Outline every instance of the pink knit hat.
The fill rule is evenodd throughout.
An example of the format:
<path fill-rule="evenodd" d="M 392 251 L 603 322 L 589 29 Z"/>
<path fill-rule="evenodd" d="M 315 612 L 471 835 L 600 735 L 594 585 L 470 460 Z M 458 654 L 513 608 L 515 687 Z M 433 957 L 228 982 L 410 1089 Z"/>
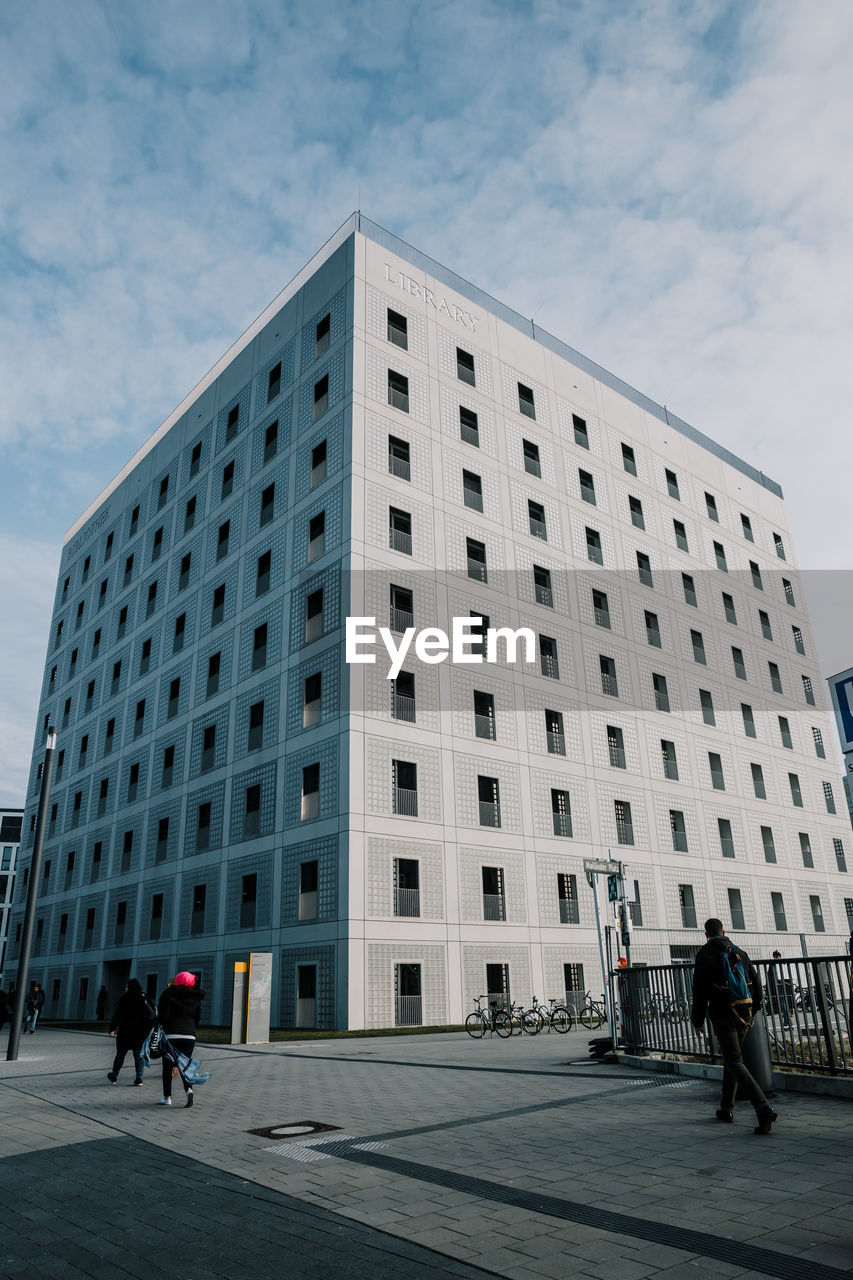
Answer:
<path fill-rule="evenodd" d="M 182 971 L 177 973 L 174 979 L 175 986 L 191 987 L 195 985 L 195 976 L 193 973 L 186 971 Z"/>

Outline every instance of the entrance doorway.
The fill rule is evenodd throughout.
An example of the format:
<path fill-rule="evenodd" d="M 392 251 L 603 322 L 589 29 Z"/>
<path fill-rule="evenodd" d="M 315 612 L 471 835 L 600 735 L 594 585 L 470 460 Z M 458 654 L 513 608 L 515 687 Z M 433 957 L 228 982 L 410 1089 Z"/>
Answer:
<path fill-rule="evenodd" d="M 103 968 L 103 984 L 107 990 L 106 1013 L 107 1019 L 111 1019 L 118 1001 L 124 993 L 131 974 L 131 959 L 122 960 L 105 962 Z"/>
<path fill-rule="evenodd" d="M 316 1028 L 316 1004 L 317 970 L 316 964 L 304 964 L 297 967 L 297 995 L 296 1024 L 297 1028 L 312 1029 Z"/>

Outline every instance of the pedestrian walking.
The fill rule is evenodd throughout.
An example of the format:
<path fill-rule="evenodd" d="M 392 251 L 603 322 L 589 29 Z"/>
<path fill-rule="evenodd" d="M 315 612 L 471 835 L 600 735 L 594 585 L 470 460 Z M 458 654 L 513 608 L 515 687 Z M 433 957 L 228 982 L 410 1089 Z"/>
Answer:
<path fill-rule="evenodd" d="M 25 998 L 25 1011 L 22 1026 L 23 1030 L 34 1034 L 45 1000 L 44 992 L 38 982 L 34 982 L 31 990 Z"/>
<path fill-rule="evenodd" d="M 96 1005 L 96 1018 L 99 1022 L 104 1020 L 108 996 L 106 987 L 102 985 L 98 994 Z"/>
<path fill-rule="evenodd" d="M 723 1076 L 720 1106 L 716 1113 L 717 1120 L 731 1124 L 734 1119 L 733 1107 L 738 1090 L 747 1097 L 755 1109 L 757 1122 L 754 1132 L 760 1135 L 769 1134 L 777 1115 L 743 1061 L 742 1046 L 752 1024 L 753 1015 L 760 1009 L 763 994 L 760 979 L 746 952 L 726 938 L 721 920 L 712 917 L 705 922 L 706 943 L 698 952 L 695 963 L 691 1021 L 698 1037 L 702 1035 L 707 1014 L 710 1018 L 723 1062 Z"/>
<path fill-rule="evenodd" d="M 7 1020 L 11 1022 L 11 1008 L 9 998 L 6 990 L 0 987 L 0 1029 L 1 1031 Z"/>
<path fill-rule="evenodd" d="M 204 992 L 197 986 L 194 973 L 181 970 L 164 990 L 158 1002 L 158 1017 L 166 1036 L 176 1052 L 184 1055 L 192 1060 Z M 173 1075 L 179 1074 L 177 1062 L 167 1050 L 163 1052 L 162 1067 L 163 1095 L 159 1105 L 170 1106 Z M 194 1100 L 192 1085 L 180 1075 L 185 1090 L 187 1107 L 192 1107 Z"/>
<path fill-rule="evenodd" d="M 156 1015 L 153 1003 L 146 996 L 138 980 L 132 978 L 128 982 L 125 992 L 119 1000 L 109 1028 L 109 1035 L 116 1038 L 116 1051 L 111 1070 L 106 1075 L 111 1083 L 116 1084 L 127 1053 L 132 1051 L 135 1067 L 135 1077 L 133 1083 L 137 1087 L 143 1085 L 144 1067 L 141 1050 Z"/>

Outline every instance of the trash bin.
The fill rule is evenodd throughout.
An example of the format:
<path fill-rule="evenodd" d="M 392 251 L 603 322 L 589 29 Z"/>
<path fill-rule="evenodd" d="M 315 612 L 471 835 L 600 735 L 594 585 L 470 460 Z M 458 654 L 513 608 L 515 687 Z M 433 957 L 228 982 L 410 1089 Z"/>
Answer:
<path fill-rule="evenodd" d="M 742 1050 L 743 1062 L 766 1096 L 774 1096 L 769 1044 L 763 1013 L 759 1011 L 754 1016 L 753 1023 L 744 1040 Z"/>

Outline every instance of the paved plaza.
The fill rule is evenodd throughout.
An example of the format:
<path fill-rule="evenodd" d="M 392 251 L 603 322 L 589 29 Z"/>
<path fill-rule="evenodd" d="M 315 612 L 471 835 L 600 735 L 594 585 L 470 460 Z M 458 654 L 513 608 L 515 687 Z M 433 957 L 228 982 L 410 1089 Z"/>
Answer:
<path fill-rule="evenodd" d="M 126 1276 L 214 1280 L 321 1277 L 385 1280 L 392 1277 L 475 1277 L 700 1280 L 704 1277 L 777 1277 L 781 1280 L 833 1280 L 853 1273 L 853 1107 L 845 1100 L 788 1094 L 779 1099 L 780 1120 L 769 1138 L 753 1136 L 751 1108 L 742 1107 L 732 1127 L 715 1122 L 716 1087 L 704 1081 L 647 1075 L 586 1060 L 588 1032 L 474 1042 L 459 1034 L 344 1039 L 250 1047 L 202 1046 L 203 1066 L 214 1073 L 192 1109 L 159 1107 L 159 1068 L 152 1067 L 143 1089 L 133 1088 L 130 1057 L 116 1087 L 106 1081 L 114 1045 L 108 1036 L 46 1028 L 22 1040 L 19 1062 L 5 1063 L 6 1034 L 0 1040 L 0 1271 L 3 1277 L 121 1280 Z M 320 1134 L 279 1137 L 251 1133 L 304 1122 L 331 1126 Z"/>

